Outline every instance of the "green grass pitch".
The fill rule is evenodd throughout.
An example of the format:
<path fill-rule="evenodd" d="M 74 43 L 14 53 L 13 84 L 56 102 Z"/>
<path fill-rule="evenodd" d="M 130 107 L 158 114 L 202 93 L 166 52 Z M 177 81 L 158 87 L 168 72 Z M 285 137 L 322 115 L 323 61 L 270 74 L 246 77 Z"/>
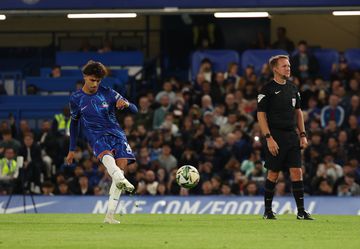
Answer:
<path fill-rule="evenodd" d="M 118 216 L 121 220 L 121 224 L 117 225 L 102 224 L 103 215 L 85 214 L 6 214 L 0 216 L 0 248 L 8 249 L 25 248 L 73 248 L 77 249 L 102 248 L 147 248 L 151 249 L 166 248 L 172 249 L 181 248 L 190 249 L 231 248 L 259 248 L 263 249 L 272 248 L 278 249 L 283 248 L 289 249 L 302 248 L 334 248 L 339 249 L 360 248 L 360 216 L 335 216 L 315 215 L 316 221 L 299 221 L 295 219 L 295 215 L 279 215 L 277 220 L 263 220 L 261 216 L 249 215 L 130 215 Z"/>

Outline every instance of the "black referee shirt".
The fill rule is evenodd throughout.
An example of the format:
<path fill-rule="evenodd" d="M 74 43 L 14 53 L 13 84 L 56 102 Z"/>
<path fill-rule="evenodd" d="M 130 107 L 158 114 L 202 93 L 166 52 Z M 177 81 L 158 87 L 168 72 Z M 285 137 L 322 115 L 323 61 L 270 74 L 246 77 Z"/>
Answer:
<path fill-rule="evenodd" d="M 257 107 L 257 112 L 265 112 L 266 114 L 269 129 L 294 130 L 296 126 L 295 109 L 300 109 L 300 94 L 296 86 L 292 82 L 288 81 L 284 84 L 278 84 L 273 80 L 265 85 L 264 85 L 258 96 L 257 101 L 258 102 Z"/>

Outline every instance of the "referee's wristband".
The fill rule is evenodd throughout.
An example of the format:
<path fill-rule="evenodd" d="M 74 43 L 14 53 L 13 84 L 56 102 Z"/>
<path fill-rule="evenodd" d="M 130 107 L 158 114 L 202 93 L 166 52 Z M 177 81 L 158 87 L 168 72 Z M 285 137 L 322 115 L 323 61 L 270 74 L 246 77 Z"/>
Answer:
<path fill-rule="evenodd" d="M 307 136 L 306 132 L 300 132 L 300 137 L 307 137 Z"/>

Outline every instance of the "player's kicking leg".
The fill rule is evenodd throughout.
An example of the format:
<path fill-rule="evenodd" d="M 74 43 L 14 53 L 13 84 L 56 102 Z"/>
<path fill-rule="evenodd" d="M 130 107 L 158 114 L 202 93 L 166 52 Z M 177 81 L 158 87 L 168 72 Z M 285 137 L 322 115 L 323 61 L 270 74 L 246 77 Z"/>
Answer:
<path fill-rule="evenodd" d="M 135 187 L 124 177 L 123 181 L 120 181 L 117 185 L 118 188 L 123 189 L 128 192 L 131 193 L 133 193 L 135 189 Z M 122 173 L 124 173 L 124 169 L 127 167 L 128 163 L 128 159 L 126 158 L 117 158 L 116 161 L 117 166 L 119 167 Z"/>
<path fill-rule="evenodd" d="M 125 177 L 123 172 L 118 166 L 111 152 L 109 151 L 103 151 L 99 156 L 100 159 L 101 157 L 101 162 L 103 163 L 116 185 L 120 190 L 124 190 L 131 193 L 135 190 L 135 188 Z"/>

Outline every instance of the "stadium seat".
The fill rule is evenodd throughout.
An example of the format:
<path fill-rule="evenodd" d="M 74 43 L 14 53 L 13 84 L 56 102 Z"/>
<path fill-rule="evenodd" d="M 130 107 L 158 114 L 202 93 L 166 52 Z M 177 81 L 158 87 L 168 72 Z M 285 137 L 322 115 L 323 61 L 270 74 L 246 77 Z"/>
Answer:
<path fill-rule="evenodd" d="M 60 113 L 64 106 L 68 105 L 69 100 L 69 96 L 0 96 L 0 119 L 4 119 L 8 118 L 9 113 L 13 114 L 16 120 L 27 119 L 52 118 L 56 113 Z"/>
<path fill-rule="evenodd" d="M 272 56 L 281 54 L 285 55 L 289 55 L 286 51 L 277 49 L 272 50 L 272 49 L 265 50 L 261 49 L 253 49 L 249 50 L 245 50 L 242 54 L 241 61 L 241 68 L 244 69 L 249 65 L 255 66 L 254 67 L 255 73 L 258 74 L 260 73 L 262 68 L 264 64 L 268 63 L 269 58 Z"/>
<path fill-rule="evenodd" d="M 4 89 L 6 88 L 5 86 L 8 81 L 13 86 L 9 88 L 11 89 L 5 89 L 7 90 L 7 94 L 11 95 L 16 94 L 21 94 L 22 89 L 23 75 L 21 71 L 17 70 L 15 71 L 1 71 L 0 74 L 0 83 Z M 13 83 L 13 84 L 11 83 L 12 81 Z"/>
<path fill-rule="evenodd" d="M 239 61 L 239 55 L 236 51 L 230 50 L 205 50 L 201 51 L 198 51 L 194 52 L 191 56 L 191 73 L 192 79 L 194 79 L 199 70 L 201 62 L 203 59 L 207 58 L 212 62 L 213 66 L 213 71 L 217 72 L 221 71 L 222 72 L 226 72 L 229 64 L 230 63 Z"/>
<path fill-rule="evenodd" d="M 105 66 L 142 66 L 144 62 L 144 56 L 142 52 L 138 51 L 128 51 L 124 52 L 109 52 L 105 53 L 89 52 L 56 52 L 56 64 L 61 66 L 74 67 L 80 67 L 86 64 L 90 60 L 98 61 L 102 62 Z"/>
<path fill-rule="evenodd" d="M 66 73 L 67 70 L 77 70 L 84 65 L 90 60 L 100 61 L 106 66 L 111 69 L 112 76 L 117 79 L 115 83 L 116 84 L 115 89 L 121 93 L 121 94 L 125 94 L 126 89 L 125 85 L 128 83 L 129 75 L 132 76 L 138 73 L 142 69 L 144 62 L 144 56 L 142 52 L 138 51 L 125 51 L 121 52 L 109 52 L 105 53 L 89 52 L 56 52 L 56 64 L 61 66 L 62 70 Z M 138 74 L 139 79 L 142 74 Z M 132 94 L 135 94 L 135 90 L 134 90 Z M 65 73 L 64 76 L 68 76 Z"/>
<path fill-rule="evenodd" d="M 36 87 L 39 92 L 71 92 L 75 90 L 76 81 L 82 78 L 77 77 L 61 77 L 57 78 L 41 77 L 29 77 L 25 78 L 26 86 L 32 85 Z"/>
<path fill-rule="evenodd" d="M 49 67 L 41 67 L 40 70 L 40 77 L 50 77 L 51 72 L 51 68 Z"/>
<path fill-rule="evenodd" d="M 333 64 L 337 64 L 339 60 L 339 54 L 337 50 L 331 49 L 314 49 L 313 52 L 314 56 L 317 58 L 319 65 L 319 72 L 322 77 L 326 80 L 329 80 L 331 75 L 331 69 Z"/>
<path fill-rule="evenodd" d="M 353 49 L 347 49 L 344 53 L 344 55 L 346 59 L 350 69 L 353 70 L 359 70 L 360 68 L 360 50 L 359 48 L 355 48 Z"/>
<path fill-rule="evenodd" d="M 109 78 L 113 78 L 117 80 L 115 84 L 113 86 L 114 90 L 118 91 L 121 95 L 125 96 L 126 92 L 126 86 L 129 82 L 130 84 L 129 77 L 129 73 L 128 69 L 118 69 L 114 70 L 111 70 L 110 73 L 110 77 L 105 78 L 105 80 Z"/>
<path fill-rule="evenodd" d="M 25 81 L 26 81 L 26 86 L 32 85 L 36 87 L 39 92 L 70 92 L 68 93 L 75 91 L 75 86 L 77 81 L 83 77 L 61 77 L 57 78 L 39 77 L 27 77 Z M 103 79 L 101 84 L 112 88 L 118 88 L 125 84 L 126 82 L 122 83 L 116 78 L 111 77 L 107 77 Z"/>
<path fill-rule="evenodd" d="M 80 69 L 62 69 L 61 71 L 61 75 L 64 77 L 77 77 L 82 78 L 82 73 Z M 50 77 L 51 71 L 52 69 L 49 67 L 44 67 L 40 68 L 40 76 L 43 77 Z"/>
<path fill-rule="evenodd" d="M 120 82 L 125 84 L 126 83 L 129 81 L 129 77 L 128 70 L 126 69 L 118 69 L 116 70 L 111 70 L 110 72 L 110 76 L 115 78 L 119 80 Z"/>

